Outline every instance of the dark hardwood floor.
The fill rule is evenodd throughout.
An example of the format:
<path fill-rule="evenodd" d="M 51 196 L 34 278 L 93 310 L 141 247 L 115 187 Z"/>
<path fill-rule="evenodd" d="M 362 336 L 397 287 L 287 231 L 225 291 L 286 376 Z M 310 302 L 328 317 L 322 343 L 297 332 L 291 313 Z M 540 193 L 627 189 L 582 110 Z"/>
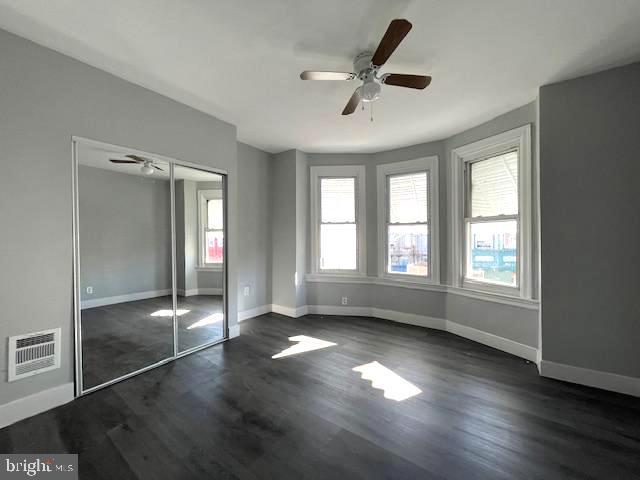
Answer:
<path fill-rule="evenodd" d="M 535 366 L 521 359 L 444 332 L 364 318 L 308 316 L 296 319 L 270 314 L 241 323 L 241 336 L 0 430 L 1 452 L 79 452 L 81 479 L 148 479 L 231 478 L 245 479 L 471 479 L 640 478 L 640 399 L 538 377 Z M 403 401 L 388 400 L 353 368 L 375 360 L 421 389 L 421 393 Z M 287 337 L 306 335 L 338 345 L 276 359 L 271 357 L 294 344 Z"/>
<path fill-rule="evenodd" d="M 172 296 L 163 296 L 154 298 L 120 303 L 85 309 L 81 313 L 83 356 L 83 380 L 85 389 L 98 385 L 166 359 L 173 355 Z M 178 296 L 178 348 L 180 352 L 223 338 L 222 295 L 195 295 L 186 297 Z"/>

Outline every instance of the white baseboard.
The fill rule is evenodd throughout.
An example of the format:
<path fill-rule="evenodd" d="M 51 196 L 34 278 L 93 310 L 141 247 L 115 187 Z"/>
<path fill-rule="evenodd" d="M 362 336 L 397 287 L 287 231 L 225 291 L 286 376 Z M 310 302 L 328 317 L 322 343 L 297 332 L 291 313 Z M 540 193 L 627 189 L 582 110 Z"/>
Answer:
<path fill-rule="evenodd" d="M 367 316 L 380 318 L 406 324 L 446 331 L 534 362 L 537 360 L 537 349 L 533 347 L 502 337 L 447 320 L 439 318 L 370 307 L 354 306 L 310 305 L 296 309 L 276 305 L 272 305 L 273 312 L 295 318 L 307 314 L 355 316 Z M 268 313 L 262 310 L 260 314 Z"/>
<path fill-rule="evenodd" d="M 445 320 L 427 316 L 363 306 L 342 306 L 320 305 L 308 305 L 308 313 L 325 315 L 362 316 L 367 316 L 380 318 L 400 323 L 409 324 L 429 328 L 433 328 L 443 330 L 445 329 Z"/>
<path fill-rule="evenodd" d="M 0 406 L 0 429 L 21 420 L 46 411 L 69 402 L 74 399 L 74 383 L 67 383 L 19 399 Z"/>
<path fill-rule="evenodd" d="M 233 325 L 229 326 L 229 339 L 235 338 L 239 336 L 240 334 L 240 326 L 238 325 Z"/>
<path fill-rule="evenodd" d="M 372 308 L 371 316 L 389 320 L 400 323 L 408 324 L 416 326 L 441 330 L 445 330 L 446 326 L 446 321 L 443 319 L 422 315 L 401 312 L 376 308 Z"/>
<path fill-rule="evenodd" d="M 309 314 L 328 315 L 358 316 L 372 316 L 372 307 L 346 306 L 315 305 L 308 305 L 307 308 Z"/>
<path fill-rule="evenodd" d="M 177 294 L 180 296 L 187 297 L 197 295 L 223 295 L 223 288 L 197 288 L 195 289 L 190 289 L 186 290 L 182 289 L 177 289 Z"/>
<path fill-rule="evenodd" d="M 163 289 L 161 290 L 147 291 L 115 296 L 92 299 L 81 301 L 81 309 L 93 308 L 103 306 L 127 302 L 147 299 L 170 295 L 171 295 L 171 289 Z"/>
<path fill-rule="evenodd" d="M 275 304 L 272 304 L 272 312 L 280 314 L 294 318 L 299 318 L 297 317 L 303 316 L 309 313 L 307 305 L 296 308 L 283 306 Z"/>
<path fill-rule="evenodd" d="M 545 360 L 540 361 L 540 372 L 541 376 L 547 377 L 588 386 L 599 388 L 616 392 L 640 397 L 640 378 L 625 376 L 617 374 L 563 364 Z"/>
<path fill-rule="evenodd" d="M 536 362 L 538 349 L 512 340 L 447 320 L 446 323 L 446 331 L 454 334 L 517 356 L 523 358 L 532 362 Z"/>
<path fill-rule="evenodd" d="M 223 293 L 223 289 L 221 288 L 198 288 L 197 290 L 197 294 L 200 295 L 222 295 Z"/>
<path fill-rule="evenodd" d="M 250 309 L 238 312 L 238 322 L 244 321 L 244 320 L 252 318 L 272 312 L 272 304 L 268 304 L 264 305 Z"/>

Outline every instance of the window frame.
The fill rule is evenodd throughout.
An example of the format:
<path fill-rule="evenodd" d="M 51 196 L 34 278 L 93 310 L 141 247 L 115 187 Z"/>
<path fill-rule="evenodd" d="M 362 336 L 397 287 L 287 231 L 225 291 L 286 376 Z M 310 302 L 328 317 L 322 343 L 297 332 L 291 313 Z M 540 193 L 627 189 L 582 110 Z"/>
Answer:
<path fill-rule="evenodd" d="M 377 177 L 377 210 L 378 232 L 378 277 L 390 281 L 425 284 L 440 284 L 439 202 L 439 181 L 438 156 L 430 156 L 411 160 L 381 164 L 376 167 Z M 428 186 L 427 211 L 427 221 L 429 237 L 428 243 L 429 247 L 429 276 L 393 273 L 388 272 L 388 230 L 390 210 L 389 205 L 389 177 L 423 172 L 427 171 Z"/>
<path fill-rule="evenodd" d="M 452 283 L 454 287 L 528 299 L 532 297 L 532 197 L 531 174 L 531 125 L 529 124 L 453 149 L 451 155 L 450 211 L 451 217 L 451 235 L 453 250 L 451 254 L 451 267 Z M 516 266 L 516 287 L 466 278 L 466 270 L 468 266 L 467 247 L 471 223 L 512 220 L 517 219 L 517 234 L 518 258 Z M 518 152 L 518 215 L 502 215 L 491 217 L 482 217 L 480 222 L 472 221 L 472 217 L 466 217 L 471 199 L 469 192 L 469 164 L 481 161 L 514 150 Z"/>
<path fill-rule="evenodd" d="M 311 270 L 312 274 L 325 275 L 353 276 L 358 277 L 366 275 L 366 246 L 365 241 L 366 219 L 366 174 L 364 165 L 343 165 L 339 166 L 310 166 L 310 200 L 311 234 L 310 238 L 311 248 Z M 324 178 L 355 178 L 355 190 L 354 199 L 356 234 L 356 269 L 320 269 L 320 227 L 322 218 L 321 214 L 320 181 Z"/>
<path fill-rule="evenodd" d="M 223 216 L 223 222 L 222 229 L 208 229 L 208 213 L 207 202 L 210 200 L 221 200 L 224 202 L 223 189 L 207 189 L 198 191 L 198 270 L 208 270 L 221 271 L 223 267 L 224 262 L 207 263 L 205 250 L 206 246 L 206 234 L 208 231 L 223 232 L 223 249 L 226 248 L 226 240 L 224 220 L 224 213 Z M 224 211 L 224 204 L 223 205 L 223 213 Z"/>

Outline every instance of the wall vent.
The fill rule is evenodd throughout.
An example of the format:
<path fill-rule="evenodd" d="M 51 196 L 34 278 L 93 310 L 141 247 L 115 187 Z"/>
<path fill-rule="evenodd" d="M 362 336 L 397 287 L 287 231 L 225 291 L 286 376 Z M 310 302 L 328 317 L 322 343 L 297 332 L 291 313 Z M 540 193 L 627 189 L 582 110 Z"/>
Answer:
<path fill-rule="evenodd" d="M 60 367 L 60 350 L 61 328 L 22 335 L 14 336 L 9 338 L 8 361 L 8 381 L 13 381 L 40 373 L 55 369 Z"/>

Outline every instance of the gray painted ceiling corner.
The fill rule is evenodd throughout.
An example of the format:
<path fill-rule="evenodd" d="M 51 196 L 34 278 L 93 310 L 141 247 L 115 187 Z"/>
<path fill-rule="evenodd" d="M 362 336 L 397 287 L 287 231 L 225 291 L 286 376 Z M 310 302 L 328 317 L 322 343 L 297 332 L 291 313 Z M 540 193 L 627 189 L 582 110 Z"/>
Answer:
<path fill-rule="evenodd" d="M 534 100 L 539 86 L 620 65 L 640 59 L 640 1 L 634 0 L 604 2 L 600 0 L 518 1 L 476 0 L 433 1 L 340 0 L 312 1 L 288 0 L 250 0 L 195 2 L 175 2 L 168 0 L 57 0 L 0 0 L 0 27 L 238 126 L 239 140 L 272 153 L 295 148 L 309 152 L 376 152 L 446 138 Z M 351 82 L 301 82 L 298 75 L 304 69 L 350 70 L 353 56 L 362 50 L 375 48 L 391 18 L 407 17 L 415 26 L 387 64 L 384 71 L 433 75 L 433 84 L 424 91 L 385 86 L 380 100 L 373 105 L 375 121 L 370 123 L 368 111 L 342 118 L 340 112 L 356 86 Z"/>

